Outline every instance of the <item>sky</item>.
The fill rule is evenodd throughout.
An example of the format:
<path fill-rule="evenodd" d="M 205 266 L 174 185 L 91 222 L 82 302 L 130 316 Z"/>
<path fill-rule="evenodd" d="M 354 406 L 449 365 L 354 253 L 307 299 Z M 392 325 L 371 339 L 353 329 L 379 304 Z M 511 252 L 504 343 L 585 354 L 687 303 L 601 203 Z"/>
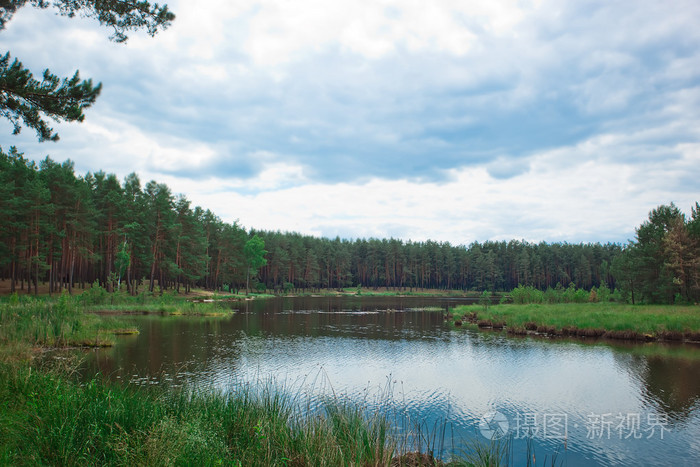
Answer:
<path fill-rule="evenodd" d="M 109 42 L 110 30 L 89 19 L 60 17 L 53 9 L 21 8 L 0 34 L 0 49 L 8 50 L 39 77 L 45 68 L 62 76 L 80 75 L 103 84 L 102 93 L 82 123 L 54 123 L 61 141 L 39 143 L 31 128 L 15 136 L 8 121 L 0 121 L 0 145 L 5 150 L 14 145 L 30 159 L 73 160 L 78 175 L 101 170 L 121 178 L 137 172 L 143 185 L 153 179 L 230 222 L 254 229 L 291 231 L 326 237 L 449 241 L 454 245 L 514 239 L 535 242 L 628 242 L 654 207 L 672 202 L 688 214 L 700 197 L 700 3 L 696 0 L 489 0 L 479 1 L 350 0 L 176 1 L 166 2 L 177 16 L 171 27 L 151 38 L 144 32 L 131 33 L 126 44 Z"/>

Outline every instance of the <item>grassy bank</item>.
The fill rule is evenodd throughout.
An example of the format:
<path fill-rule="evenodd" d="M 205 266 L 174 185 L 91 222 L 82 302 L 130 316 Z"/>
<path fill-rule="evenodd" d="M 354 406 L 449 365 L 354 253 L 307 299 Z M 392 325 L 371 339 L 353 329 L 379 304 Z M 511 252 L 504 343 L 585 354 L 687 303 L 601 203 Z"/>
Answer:
<path fill-rule="evenodd" d="M 75 297 L 64 295 L 57 299 L 14 298 L 0 304 L 0 465 L 351 465 L 390 465 L 398 446 L 389 435 L 389 424 L 382 415 L 369 416 L 360 408 L 330 400 L 321 413 L 305 414 L 294 408 L 293 399 L 266 387 L 245 388 L 224 395 L 214 389 L 196 392 L 175 388 L 145 388 L 106 382 L 99 377 L 82 384 L 66 368 L 48 368 L 44 360 L 34 358 L 29 346 L 108 345 L 110 334 L 121 329 L 120 320 L 85 312 Z"/>
<path fill-rule="evenodd" d="M 629 305 L 610 303 L 563 303 L 554 304 L 497 305 L 486 308 L 482 306 L 468 306 L 456 307 L 452 312 L 452 318 L 456 321 L 471 322 L 483 327 L 506 328 L 509 333 L 520 334 L 535 332 L 544 334 L 587 337 L 602 337 L 618 339 L 653 340 L 700 341 L 700 306 Z"/>
<path fill-rule="evenodd" d="M 82 346 L 108 346 L 114 344 L 114 334 L 134 333 L 138 331 L 119 317 L 101 317 L 85 312 L 71 297 L 64 295 L 57 299 L 51 300 L 39 300 L 31 298 L 13 299 L 0 303 L 0 345 L 23 345 L 49 347 Z"/>
<path fill-rule="evenodd" d="M 82 306 L 85 311 L 94 312 L 129 313 L 135 312 L 140 313 L 154 313 L 178 315 L 211 316 L 224 316 L 234 312 L 225 302 L 240 299 L 240 297 L 227 294 L 223 295 L 215 294 L 200 296 L 196 299 L 189 295 L 179 294 L 170 292 L 162 293 L 154 293 L 144 292 L 135 296 L 122 292 L 110 293 L 98 285 L 93 285 L 92 287 L 74 298 L 76 305 Z"/>
<path fill-rule="evenodd" d="M 141 313 L 148 314 L 153 313 L 178 316 L 184 315 L 193 316 L 227 316 L 234 312 L 231 308 L 224 306 L 218 302 L 213 302 L 199 303 L 182 301 L 178 303 L 162 303 L 157 301 L 152 303 L 145 303 L 141 304 L 137 303 L 103 304 L 86 306 L 86 311 L 102 314 L 118 314 Z"/>
<path fill-rule="evenodd" d="M 342 289 L 342 293 L 349 295 L 366 296 L 399 296 L 397 297 L 408 296 L 443 297 L 460 297 L 479 298 L 480 292 L 457 290 L 433 289 L 412 288 L 414 289 L 400 288 L 376 288 L 355 287 Z"/>
<path fill-rule="evenodd" d="M 305 418 L 294 410 L 290 400 L 272 391 L 254 392 L 247 388 L 235 393 L 222 394 L 214 391 L 200 394 L 185 390 L 165 389 L 137 389 L 104 383 L 96 380 L 80 384 L 52 371 L 37 371 L 28 366 L 1 364 L 0 369 L 0 399 L 3 403 L 0 431 L 0 465 L 314 465 L 389 465 L 396 449 L 388 436 L 388 424 L 382 417 L 364 418 L 359 410 L 336 403 L 329 403 L 321 415 Z"/>
<path fill-rule="evenodd" d="M 407 450 L 416 438 L 438 450 L 440 428 L 434 434 L 420 426 L 404 428 L 399 435 L 392 427 L 394 421 L 382 412 L 369 412 L 362 407 L 330 397 L 318 409 L 300 408 L 293 397 L 279 392 L 273 384 L 261 383 L 254 387 L 245 385 L 225 394 L 214 389 L 196 392 L 182 388 L 138 387 L 108 383 L 101 379 L 79 382 L 65 372 L 68 367 L 38 369 L 26 363 L 0 361 L 0 465 L 131 466 L 204 465 L 259 466 L 361 466 L 412 467 L 509 466 L 515 463 L 508 444 L 475 440 L 464 447 L 459 457 L 446 462 L 437 459 L 429 448 L 419 451 Z M 534 453 L 528 444 L 528 453 L 522 465 L 534 466 Z M 550 465 L 564 465 L 553 460 Z"/>
<path fill-rule="evenodd" d="M 225 316 L 234 312 L 223 300 L 217 297 L 198 302 L 190 301 L 186 297 L 173 294 L 154 295 L 150 294 L 142 294 L 134 297 L 124 293 L 108 293 L 97 285 L 79 295 L 72 295 L 65 294 L 40 297 L 11 295 L 0 298 L 0 345 L 15 344 L 42 347 L 91 346 L 109 346 L 114 344 L 114 335 L 138 332 L 123 315 L 130 313 L 154 313 L 174 315 L 209 316 Z"/>

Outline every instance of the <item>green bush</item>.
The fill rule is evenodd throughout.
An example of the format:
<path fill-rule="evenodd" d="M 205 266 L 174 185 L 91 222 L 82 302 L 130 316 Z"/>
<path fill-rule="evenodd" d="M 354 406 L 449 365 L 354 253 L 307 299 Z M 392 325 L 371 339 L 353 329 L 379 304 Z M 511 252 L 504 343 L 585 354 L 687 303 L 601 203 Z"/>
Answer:
<path fill-rule="evenodd" d="M 589 301 L 590 296 L 590 292 L 587 291 L 583 289 L 576 289 L 573 295 L 573 302 L 576 303 L 585 303 Z"/>
<path fill-rule="evenodd" d="M 511 295 L 514 304 L 518 304 L 541 303 L 544 301 L 544 293 L 538 289 L 531 286 L 526 286 L 520 285 L 512 291 Z"/>
<path fill-rule="evenodd" d="M 104 288 L 100 286 L 99 281 L 95 280 L 91 287 L 78 296 L 79 302 L 84 305 L 98 305 L 106 303 L 108 293 Z"/>
<path fill-rule="evenodd" d="M 610 289 L 604 284 L 602 284 L 597 290 L 597 297 L 599 302 L 606 303 L 610 301 L 611 299 L 612 293 Z"/>

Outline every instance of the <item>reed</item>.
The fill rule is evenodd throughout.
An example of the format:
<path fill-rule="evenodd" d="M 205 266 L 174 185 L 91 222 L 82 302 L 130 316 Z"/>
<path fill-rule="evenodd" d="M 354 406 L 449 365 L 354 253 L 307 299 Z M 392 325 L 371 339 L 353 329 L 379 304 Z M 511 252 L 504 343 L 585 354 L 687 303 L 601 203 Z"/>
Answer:
<path fill-rule="evenodd" d="M 119 313 L 128 314 L 132 313 L 151 314 L 201 316 L 228 316 L 235 312 L 233 309 L 226 306 L 220 302 L 195 302 L 183 301 L 175 303 L 161 303 L 156 301 L 149 303 L 130 303 L 108 304 L 91 305 L 85 308 L 89 311 L 102 314 L 109 313 Z"/>
<path fill-rule="evenodd" d="M 504 322 L 508 328 L 517 329 L 535 330 L 542 333 L 578 336 L 609 337 L 615 339 L 636 339 L 693 340 L 700 336 L 700 308 L 696 306 L 650 305 L 627 305 L 607 302 L 609 303 L 572 303 L 550 304 L 501 305 L 490 306 L 487 310 L 473 306 L 456 307 L 451 313 L 457 320 L 465 316 L 472 316 L 478 322 Z"/>
<path fill-rule="evenodd" d="M 0 367 L 0 400 L 4 400 L 0 430 L 0 464 L 7 465 L 315 465 L 389 465 L 395 453 L 387 420 L 379 415 L 368 417 L 357 407 L 332 400 L 326 401 L 322 412 L 308 416 L 295 409 L 291 398 L 274 391 L 260 391 L 245 387 L 225 394 L 216 391 L 196 392 L 184 389 L 165 388 L 145 389 L 104 383 L 97 379 L 81 384 L 53 371 L 38 371 L 30 366 L 2 363 Z"/>
<path fill-rule="evenodd" d="M 130 465 L 349 466 L 481 466 L 512 465 L 514 461 L 510 443 L 474 441 L 449 461 L 438 460 L 449 442 L 447 422 L 438 422 L 433 426 L 403 418 L 403 429 L 396 430 L 397 421 L 385 407 L 370 410 L 359 404 L 332 396 L 313 406 L 299 404 L 299 398 L 271 383 L 241 384 L 226 392 L 206 388 L 199 390 L 158 386 L 141 387 L 107 382 L 99 376 L 83 383 L 72 376 L 70 364 L 59 368 L 35 367 L 30 364 L 4 361 L 0 366 L 0 465 L 89 465 L 112 466 Z"/>
<path fill-rule="evenodd" d="M 60 347 L 65 346 L 106 346 L 114 344 L 113 330 L 135 332 L 135 330 L 122 320 L 113 317 L 105 320 L 89 313 L 85 313 L 72 297 L 62 294 L 57 300 L 40 300 L 25 297 L 0 303 L 0 344 L 16 343 L 21 342 L 34 346 Z"/>

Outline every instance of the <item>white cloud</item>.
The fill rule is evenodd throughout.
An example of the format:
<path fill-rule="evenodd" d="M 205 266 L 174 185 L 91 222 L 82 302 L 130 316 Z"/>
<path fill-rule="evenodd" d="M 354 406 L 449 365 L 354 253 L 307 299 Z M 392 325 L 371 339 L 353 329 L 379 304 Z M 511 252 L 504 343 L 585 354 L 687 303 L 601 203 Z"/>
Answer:
<path fill-rule="evenodd" d="M 402 48 L 412 52 L 446 53 L 458 56 L 465 55 L 479 40 L 474 28 L 497 36 L 512 35 L 515 27 L 526 16 L 527 2 L 502 1 L 464 2 L 373 1 L 365 0 L 341 0 L 330 3 L 322 0 L 311 0 L 303 2 L 283 2 L 272 0 L 255 2 L 254 13 L 249 25 L 249 34 L 244 48 L 258 65 L 274 65 L 298 59 L 310 53 L 318 53 L 331 48 L 358 54 L 369 59 L 379 59 Z"/>
<path fill-rule="evenodd" d="M 695 25 L 700 9 L 696 1 L 665 2 L 650 0 L 619 2 L 545 1 L 460 1 L 420 2 L 413 0 L 266 1 L 167 2 L 178 16 L 172 27 L 153 38 L 135 32 L 126 46 L 107 42 L 110 31 L 88 20 L 56 17 L 49 12 L 24 7 L 1 34 L 11 52 L 38 73 L 46 66 L 66 76 L 76 69 L 104 84 L 104 91 L 83 124 L 56 124 L 62 139 L 58 144 L 37 144 L 31 130 L 13 138 L 6 129 L 0 139 L 3 149 L 15 144 L 33 158 L 75 159 L 77 171 L 138 172 L 144 182 L 153 178 L 230 221 L 239 218 L 246 227 L 291 230 L 319 234 L 448 240 L 456 244 L 488 239 L 569 240 L 626 240 L 654 206 L 672 201 L 685 210 L 696 198 L 699 161 L 700 31 Z"/>

